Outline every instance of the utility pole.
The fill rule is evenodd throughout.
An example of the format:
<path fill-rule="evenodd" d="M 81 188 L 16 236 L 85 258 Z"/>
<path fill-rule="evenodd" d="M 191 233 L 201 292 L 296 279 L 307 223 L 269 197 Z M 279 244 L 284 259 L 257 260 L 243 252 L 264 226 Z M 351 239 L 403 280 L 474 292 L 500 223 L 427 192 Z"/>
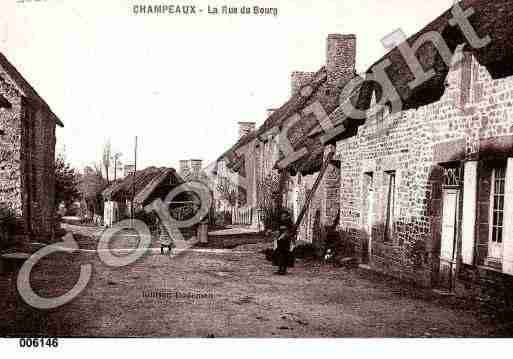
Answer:
<path fill-rule="evenodd" d="M 135 212 L 134 201 L 136 193 L 135 182 L 137 167 L 137 156 L 138 138 L 139 137 L 135 136 L 134 157 L 134 169 L 132 181 L 132 199 L 131 210 L 132 228 L 133 226 L 133 221 Z"/>

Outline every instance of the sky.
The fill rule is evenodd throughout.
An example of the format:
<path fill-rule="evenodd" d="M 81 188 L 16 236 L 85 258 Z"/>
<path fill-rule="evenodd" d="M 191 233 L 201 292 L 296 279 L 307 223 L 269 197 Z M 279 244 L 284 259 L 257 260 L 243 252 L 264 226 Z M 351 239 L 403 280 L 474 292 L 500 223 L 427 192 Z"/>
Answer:
<path fill-rule="evenodd" d="M 64 124 L 64 128 L 57 128 L 57 148 L 75 168 L 80 169 L 100 160 L 103 144 L 110 139 L 114 150 L 124 153 L 121 159 L 125 164 L 133 161 L 134 137 L 138 136 L 138 169 L 153 165 L 177 167 L 180 159 L 200 158 L 207 165 L 237 141 L 239 121 L 257 122 L 257 126 L 265 122 L 267 109 L 280 107 L 290 96 L 290 72 L 295 71 L 316 71 L 326 63 L 326 36 L 331 33 L 354 33 L 357 37 L 357 71 L 362 72 L 387 52 L 379 40 L 400 27 L 408 36 L 416 32 L 452 5 L 452 0 L 432 0 L 428 2 L 405 0 L 364 0 L 310 1 L 300 0 L 216 1 L 193 0 L 181 3 L 176 0 L 30 0 L 0 0 L 0 50 L 16 67 L 46 101 Z M 190 4 L 205 10 L 196 16 L 161 15 L 135 15 L 132 7 L 139 4 Z M 254 6 L 278 8 L 278 16 L 234 15 L 209 15 L 206 8 L 210 6 Z"/>

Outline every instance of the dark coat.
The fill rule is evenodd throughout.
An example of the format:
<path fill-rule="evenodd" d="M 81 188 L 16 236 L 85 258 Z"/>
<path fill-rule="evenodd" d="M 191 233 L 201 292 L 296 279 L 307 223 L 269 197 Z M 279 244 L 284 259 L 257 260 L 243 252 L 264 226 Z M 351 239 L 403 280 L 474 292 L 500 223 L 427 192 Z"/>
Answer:
<path fill-rule="evenodd" d="M 273 254 L 273 265 L 277 266 L 281 266 L 294 267 L 294 257 L 293 253 L 290 249 L 293 238 L 293 227 L 291 223 L 285 223 L 280 226 L 280 230 L 279 239 L 277 243 L 277 247 Z"/>

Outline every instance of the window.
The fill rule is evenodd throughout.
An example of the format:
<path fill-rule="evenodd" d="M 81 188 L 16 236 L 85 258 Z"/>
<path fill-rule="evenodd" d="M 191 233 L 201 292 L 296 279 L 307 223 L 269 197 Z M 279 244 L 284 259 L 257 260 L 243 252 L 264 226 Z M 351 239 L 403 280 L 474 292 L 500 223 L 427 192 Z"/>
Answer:
<path fill-rule="evenodd" d="M 492 182 L 491 215 L 491 221 L 490 240 L 492 243 L 501 244 L 503 239 L 502 237 L 503 233 L 504 209 L 505 179 L 505 174 L 506 170 L 505 166 L 493 168 L 492 178 Z"/>
<path fill-rule="evenodd" d="M 385 183 L 387 187 L 386 203 L 385 210 L 385 217 L 384 226 L 385 224 L 384 233 L 384 241 L 388 242 L 392 241 L 393 237 L 394 220 L 395 202 L 396 172 L 394 171 L 385 172 Z"/>

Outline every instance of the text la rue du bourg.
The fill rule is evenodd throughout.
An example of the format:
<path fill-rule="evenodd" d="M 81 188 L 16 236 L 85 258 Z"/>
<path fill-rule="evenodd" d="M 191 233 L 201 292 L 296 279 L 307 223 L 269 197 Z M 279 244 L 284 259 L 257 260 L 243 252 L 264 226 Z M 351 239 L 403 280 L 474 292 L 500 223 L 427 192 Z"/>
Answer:
<path fill-rule="evenodd" d="M 209 15 L 247 15 L 270 16 L 278 16 L 278 8 L 254 6 L 247 6 L 209 5 L 205 8 L 194 5 L 155 5 L 133 5 L 132 10 L 133 14 L 138 15 L 165 15 L 188 16 L 200 15 L 204 14 Z"/>

